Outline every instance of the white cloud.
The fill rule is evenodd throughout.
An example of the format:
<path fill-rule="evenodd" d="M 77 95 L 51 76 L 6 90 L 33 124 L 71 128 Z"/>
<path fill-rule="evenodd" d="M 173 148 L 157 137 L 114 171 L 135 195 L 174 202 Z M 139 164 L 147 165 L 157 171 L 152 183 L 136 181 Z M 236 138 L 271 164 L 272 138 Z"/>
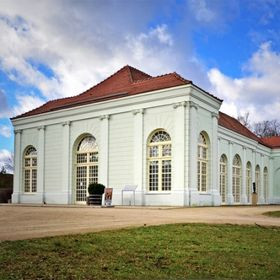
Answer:
<path fill-rule="evenodd" d="M 225 112 L 227 111 L 235 116 L 249 112 L 253 121 L 257 121 L 269 119 L 279 118 L 280 98 L 279 80 L 280 74 L 280 54 L 272 50 L 270 43 L 267 42 L 262 44 L 259 48 L 245 64 L 243 68 L 245 72 L 243 78 L 233 78 L 224 74 L 218 69 L 209 69 L 208 76 L 212 86 L 212 92 L 225 100 L 221 109 Z"/>
<path fill-rule="evenodd" d="M 11 116 L 17 116 L 25 112 L 27 112 L 42 105 L 44 102 L 44 100 L 43 100 L 39 97 L 31 95 L 17 95 L 16 97 L 17 101 L 17 105 L 16 105 L 13 107 Z"/>
<path fill-rule="evenodd" d="M 12 168 L 9 168 L 8 169 L 8 165 L 11 167 L 10 165 L 13 165 L 13 153 L 12 153 L 9 151 L 5 149 L 1 149 L 0 152 L 0 169 L 2 169 L 2 167 L 6 167 L 5 168 L 8 173 L 13 173 L 13 172 Z"/>
<path fill-rule="evenodd" d="M 216 14 L 213 9 L 211 9 L 205 0 L 191 0 L 190 3 L 191 8 L 197 21 L 200 22 L 207 22 L 205 23 L 211 22 L 216 18 Z"/>
<path fill-rule="evenodd" d="M 148 21 L 151 14 L 160 8 L 157 1 L 136 3 L 113 2 L 107 5 L 90 1 L 78 2 L 74 1 L 65 5 L 64 1 L 22 1 L 20 6 L 14 1 L 0 1 L 0 22 L 1 38 L 6 38 L 0 42 L 0 67 L 8 73 L 10 78 L 18 83 L 33 86 L 39 89 L 46 100 L 80 93 L 126 64 L 131 64 L 141 68 L 146 71 L 153 71 L 166 68 L 167 63 L 169 69 L 174 69 L 177 62 L 169 55 L 171 51 L 165 51 L 173 47 L 173 39 L 168 31 L 168 27 L 164 24 L 156 26 L 145 32 L 141 31 Z M 37 63 L 45 65 L 55 74 L 49 77 L 37 67 Z M 128 42 L 129 37 L 133 42 Z M 139 17 L 139 21 L 134 20 Z"/>
<path fill-rule="evenodd" d="M 7 138 L 10 138 L 12 134 L 11 131 L 11 127 L 4 125 L 0 125 L 0 135 L 1 135 Z"/>

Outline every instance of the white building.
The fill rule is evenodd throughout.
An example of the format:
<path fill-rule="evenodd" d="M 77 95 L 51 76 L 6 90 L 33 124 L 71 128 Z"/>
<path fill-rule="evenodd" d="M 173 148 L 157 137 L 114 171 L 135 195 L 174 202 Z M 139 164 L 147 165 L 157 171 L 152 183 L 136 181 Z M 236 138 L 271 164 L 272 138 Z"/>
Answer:
<path fill-rule="evenodd" d="M 116 73 L 87 91 L 77 96 L 51 101 L 38 108 L 12 119 L 15 131 L 15 165 L 13 203 L 29 203 L 68 204 L 85 203 L 89 182 L 98 182 L 113 188 L 113 204 L 121 205 L 121 192 L 125 185 L 136 185 L 136 205 L 173 205 L 182 206 L 236 204 L 251 204 L 252 182 L 256 184 L 259 204 L 280 203 L 280 137 L 261 139 L 244 127 L 235 119 L 219 112 L 222 101 L 175 73 L 152 77 L 130 66 L 126 66 Z M 131 199 L 128 193 L 124 200 L 124 204 L 128 204 Z"/>

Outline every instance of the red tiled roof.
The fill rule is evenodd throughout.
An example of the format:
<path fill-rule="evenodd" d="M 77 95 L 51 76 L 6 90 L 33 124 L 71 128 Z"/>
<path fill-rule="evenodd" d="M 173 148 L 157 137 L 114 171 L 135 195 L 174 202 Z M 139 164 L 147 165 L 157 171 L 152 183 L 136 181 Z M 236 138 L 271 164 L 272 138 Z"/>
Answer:
<path fill-rule="evenodd" d="M 261 144 L 266 146 L 271 147 L 268 143 L 263 142 L 261 138 L 260 138 L 243 125 L 236 119 L 224 113 L 220 112 L 219 113 L 219 117 L 218 124 L 226 128 L 244 136 L 256 141 Z"/>
<path fill-rule="evenodd" d="M 280 136 L 270 136 L 272 137 L 267 137 L 261 138 L 262 142 L 266 144 L 267 145 L 268 145 L 273 148 L 280 148 Z"/>
<path fill-rule="evenodd" d="M 16 117 L 11 119 L 15 119 L 39 114 L 77 106 L 92 103 L 124 97 L 146 92 L 184 85 L 188 84 L 192 84 L 192 81 L 186 80 L 176 73 L 172 73 L 159 76 L 153 77 L 141 71 L 130 66 L 125 66 L 114 74 L 88 90 L 76 96 L 58 99 L 50 101 L 39 107 Z M 221 100 L 206 92 L 208 94 L 220 101 Z"/>

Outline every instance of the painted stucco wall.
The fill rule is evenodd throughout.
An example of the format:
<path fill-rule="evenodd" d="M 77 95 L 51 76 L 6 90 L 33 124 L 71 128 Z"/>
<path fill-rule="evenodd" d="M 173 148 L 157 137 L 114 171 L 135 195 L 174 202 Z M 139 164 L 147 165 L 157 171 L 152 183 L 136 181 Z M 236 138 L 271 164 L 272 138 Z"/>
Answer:
<path fill-rule="evenodd" d="M 122 203 L 121 192 L 125 185 L 137 185 L 136 194 L 136 205 L 175 205 L 179 206 L 212 205 L 221 205 L 221 199 L 219 189 L 219 179 L 218 175 L 220 155 L 225 154 L 228 160 L 228 185 L 230 190 L 232 162 L 235 153 L 241 157 L 243 174 L 242 184 L 245 184 L 245 172 L 247 161 L 251 162 L 253 169 L 252 178 L 254 182 L 254 168 L 258 164 L 261 170 L 261 188 L 259 196 L 259 203 L 280 203 L 280 152 L 274 152 L 252 140 L 224 128 L 218 126 L 218 113 L 220 102 L 196 88 L 189 85 L 149 93 L 123 99 L 103 102 L 26 118 L 14 121 L 15 133 L 15 167 L 13 203 L 29 203 L 68 204 L 75 203 L 75 152 L 79 141 L 86 135 L 93 135 L 98 143 L 99 157 L 99 182 L 114 188 L 113 199 L 113 204 L 118 205 Z M 147 188 L 147 142 L 151 133 L 158 129 L 164 129 L 170 134 L 172 142 L 172 187 L 170 192 L 149 192 Z M 22 162 L 24 150 L 30 145 L 34 146 L 38 152 L 38 171 L 37 194 L 23 194 Z M 200 132 L 206 133 L 208 140 L 209 152 L 208 163 L 207 192 L 201 193 L 197 192 L 197 142 Z M 262 187 L 264 166 L 269 169 L 269 198 L 264 202 Z M 133 204 L 131 193 L 125 193 L 123 204 Z M 242 203 L 246 204 L 248 200 L 242 187 Z M 227 204 L 233 204 L 231 193 L 228 193 Z"/>

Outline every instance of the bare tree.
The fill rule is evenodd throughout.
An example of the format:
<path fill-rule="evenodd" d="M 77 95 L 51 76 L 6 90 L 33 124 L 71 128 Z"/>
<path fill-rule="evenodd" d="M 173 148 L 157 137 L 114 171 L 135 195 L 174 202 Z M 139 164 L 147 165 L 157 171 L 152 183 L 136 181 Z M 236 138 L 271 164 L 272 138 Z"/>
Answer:
<path fill-rule="evenodd" d="M 251 129 L 251 127 L 249 117 L 249 112 L 247 112 L 243 115 L 238 116 L 237 120 L 242 124 L 249 129 Z"/>
<path fill-rule="evenodd" d="M 13 154 L 10 154 L 10 156 L 6 158 L 4 165 L 5 169 L 10 172 L 13 173 L 14 169 L 14 158 Z"/>
<path fill-rule="evenodd" d="M 238 116 L 238 121 L 257 135 L 257 136 L 262 137 L 280 136 L 280 121 L 276 120 L 277 119 L 271 120 L 267 120 L 251 124 L 250 120 L 250 116 L 249 112 L 247 112 L 243 115 Z"/>
<path fill-rule="evenodd" d="M 276 120 L 264 121 L 253 124 L 253 130 L 256 135 L 260 137 L 267 137 L 276 136 L 280 136 L 280 123 L 279 121 L 275 119 Z"/>

